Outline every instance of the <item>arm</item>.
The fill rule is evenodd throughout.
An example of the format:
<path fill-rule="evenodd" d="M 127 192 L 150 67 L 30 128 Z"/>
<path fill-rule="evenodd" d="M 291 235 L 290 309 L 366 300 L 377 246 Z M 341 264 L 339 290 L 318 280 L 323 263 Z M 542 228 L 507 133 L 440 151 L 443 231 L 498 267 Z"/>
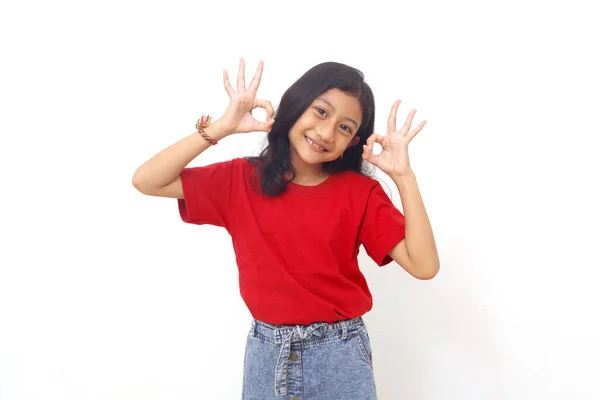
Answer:
<path fill-rule="evenodd" d="M 432 279 L 439 270 L 440 262 L 432 229 L 418 186 L 414 173 L 392 178 L 399 191 L 405 218 L 405 239 L 399 242 L 389 253 L 392 258 L 412 275 L 419 279 Z"/>
<path fill-rule="evenodd" d="M 242 132 L 263 131 L 269 132 L 274 122 L 272 118 L 274 111 L 270 101 L 257 99 L 256 93 L 262 77 L 263 64 L 261 60 L 256 72 L 248 88 L 246 88 L 245 77 L 245 61 L 240 59 L 236 92 L 231 86 L 227 71 L 223 70 L 223 83 L 230 99 L 229 105 L 223 116 L 206 127 L 204 132 L 213 139 L 219 140 L 231 134 Z M 183 191 L 180 176 L 181 171 L 196 157 L 208 148 L 211 144 L 196 132 L 163 150 L 140 166 L 135 172 L 132 180 L 133 186 L 142 193 L 149 195 L 183 199 Z M 267 122 L 258 122 L 252 115 L 252 110 L 258 107 L 264 108 L 267 112 Z"/>
<path fill-rule="evenodd" d="M 195 158 L 212 145 L 207 141 L 197 132 L 190 135 L 166 148 L 142 164 L 135 172 L 132 181 L 135 188 L 142 193 L 147 195 L 174 198 L 183 198 L 183 193 L 181 181 L 179 175 L 184 168 Z M 227 135 L 221 127 L 219 121 L 215 121 L 205 128 L 205 132 L 212 138 L 219 141 Z"/>
<path fill-rule="evenodd" d="M 408 144 L 425 125 L 427 121 L 422 121 L 414 129 L 410 130 L 416 109 L 411 110 L 403 126 L 398 131 L 396 121 L 396 116 L 401 100 L 396 100 L 393 105 L 388 120 L 387 132 L 385 136 L 374 133 L 368 139 L 363 151 L 363 158 L 375 165 L 392 178 L 399 191 L 405 215 L 405 237 L 387 254 L 417 279 L 431 279 L 438 273 L 440 263 L 432 230 L 421 196 L 416 179 L 409 162 Z M 380 143 L 384 150 L 378 155 L 373 154 L 373 143 Z"/>

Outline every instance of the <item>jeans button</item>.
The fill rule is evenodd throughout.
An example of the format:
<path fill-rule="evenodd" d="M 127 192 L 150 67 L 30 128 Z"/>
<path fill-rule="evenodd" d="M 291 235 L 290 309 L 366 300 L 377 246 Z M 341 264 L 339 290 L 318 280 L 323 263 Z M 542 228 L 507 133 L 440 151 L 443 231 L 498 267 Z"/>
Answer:
<path fill-rule="evenodd" d="M 295 353 L 290 353 L 289 360 L 293 361 L 297 361 L 298 359 L 298 355 Z"/>

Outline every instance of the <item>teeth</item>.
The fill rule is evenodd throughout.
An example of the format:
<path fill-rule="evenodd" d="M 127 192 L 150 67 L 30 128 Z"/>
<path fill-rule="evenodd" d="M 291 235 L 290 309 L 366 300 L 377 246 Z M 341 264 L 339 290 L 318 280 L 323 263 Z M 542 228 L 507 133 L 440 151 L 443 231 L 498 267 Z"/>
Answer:
<path fill-rule="evenodd" d="M 307 141 L 314 146 L 321 150 L 325 151 L 326 149 L 323 148 L 317 145 L 313 142 L 310 138 L 306 137 Z"/>

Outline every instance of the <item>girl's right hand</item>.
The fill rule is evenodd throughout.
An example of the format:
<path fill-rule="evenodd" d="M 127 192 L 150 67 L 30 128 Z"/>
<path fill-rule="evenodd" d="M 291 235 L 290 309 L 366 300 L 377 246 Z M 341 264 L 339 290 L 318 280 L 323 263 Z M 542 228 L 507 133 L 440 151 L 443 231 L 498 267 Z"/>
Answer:
<path fill-rule="evenodd" d="M 260 61 L 256 72 L 248 88 L 246 88 L 245 79 L 245 62 L 242 57 L 240 61 L 237 82 L 237 92 L 233 89 L 229 81 L 228 72 L 224 69 L 223 74 L 224 86 L 230 98 L 230 103 L 223 116 L 219 119 L 219 123 L 222 129 L 228 134 L 258 131 L 262 131 L 269 132 L 274 122 L 273 116 L 274 110 L 271 104 L 268 100 L 257 99 L 256 95 L 261 79 L 264 63 Z M 252 114 L 252 110 L 259 107 L 265 109 L 267 112 L 266 122 L 261 122 L 255 119 Z"/>

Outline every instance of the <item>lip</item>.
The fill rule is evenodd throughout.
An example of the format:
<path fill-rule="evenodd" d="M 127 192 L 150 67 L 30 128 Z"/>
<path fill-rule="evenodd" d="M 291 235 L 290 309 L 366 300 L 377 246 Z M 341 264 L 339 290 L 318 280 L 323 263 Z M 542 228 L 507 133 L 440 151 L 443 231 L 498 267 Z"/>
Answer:
<path fill-rule="evenodd" d="M 309 137 L 306 135 L 304 135 L 306 141 L 307 138 L 311 140 L 313 142 L 318 146 L 324 149 L 326 150 L 323 152 L 327 152 L 330 150 L 327 147 L 320 142 L 314 139 Z M 309 144 L 310 146 L 310 143 Z"/>

